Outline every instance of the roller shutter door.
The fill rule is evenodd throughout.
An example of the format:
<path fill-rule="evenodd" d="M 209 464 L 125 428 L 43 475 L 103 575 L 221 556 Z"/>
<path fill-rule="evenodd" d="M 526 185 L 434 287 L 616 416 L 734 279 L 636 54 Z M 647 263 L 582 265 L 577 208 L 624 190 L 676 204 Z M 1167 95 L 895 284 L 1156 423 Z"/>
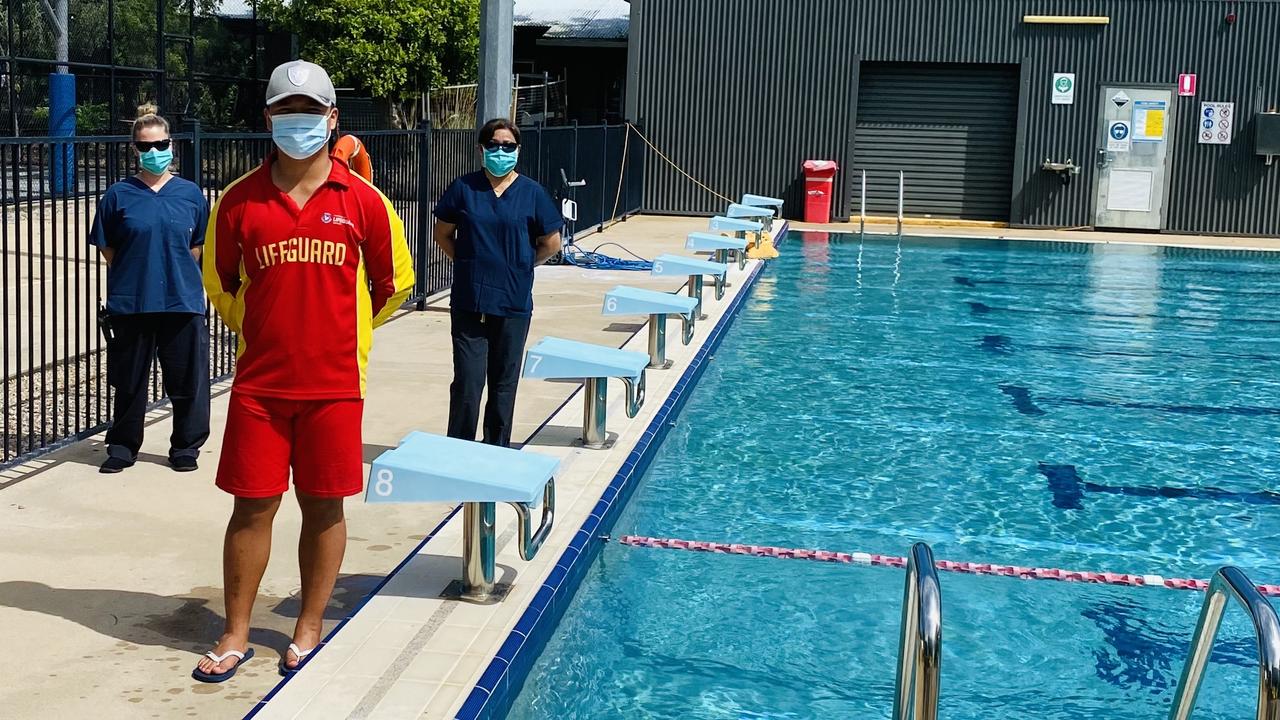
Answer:
<path fill-rule="evenodd" d="M 1009 220 L 1018 102 L 1018 66 L 986 65 L 862 63 L 855 144 L 852 214 L 858 213 L 860 179 L 855 170 L 864 169 L 868 172 L 868 214 L 893 216 L 897 209 L 897 171 L 905 171 L 905 212 L 908 216 L 1005 221 Z"/>

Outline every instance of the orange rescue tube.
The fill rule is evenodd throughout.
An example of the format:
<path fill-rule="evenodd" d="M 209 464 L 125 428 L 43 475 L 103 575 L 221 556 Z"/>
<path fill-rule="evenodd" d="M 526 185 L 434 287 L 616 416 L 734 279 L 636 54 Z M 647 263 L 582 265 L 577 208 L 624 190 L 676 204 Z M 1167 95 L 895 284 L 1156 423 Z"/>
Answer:
<path fill-rule="evenodd" d="M 364 145 L 356 136 L 347 134 L 340 137 L 336 143 L 333 152 L 333 156 L 344 161 L 351 171 L 359 175 L 368 181 L 372 182 L 372 169 L 368 152 Z"/>

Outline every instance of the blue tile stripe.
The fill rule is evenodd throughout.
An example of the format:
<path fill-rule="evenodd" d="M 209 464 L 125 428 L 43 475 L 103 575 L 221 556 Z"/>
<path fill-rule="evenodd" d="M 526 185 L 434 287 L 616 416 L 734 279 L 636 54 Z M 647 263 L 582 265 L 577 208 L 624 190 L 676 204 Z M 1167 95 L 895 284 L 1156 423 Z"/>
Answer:
<path fill-rule="evenodd" d="M 670 426 L 669 422 L 687 400 L 690 391 L 741 309 L 767 263 L 761 262 L 755 266 L 739 292 L 714 327 L 635 446 L 602 494 L 596 506 L 558 560 L 553 570 L 519 620 L 456 716 L 456 720 L 495 720 L 505 717 L 537 657 L 542 651 L 602 545 L 594 539 L 609 532 L 640 478 L 648 467 Z M 789 226 L 784 222 L 775 235 L 775 246 L 781 248 Z"/>

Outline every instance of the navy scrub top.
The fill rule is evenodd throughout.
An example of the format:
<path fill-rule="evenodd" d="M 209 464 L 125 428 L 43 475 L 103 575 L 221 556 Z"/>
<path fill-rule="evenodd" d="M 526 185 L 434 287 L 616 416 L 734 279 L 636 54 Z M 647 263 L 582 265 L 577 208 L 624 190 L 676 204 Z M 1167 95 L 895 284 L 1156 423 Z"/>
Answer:
<path fill-rule="evenodd" d="M 191 249 L 203 244 L 209 213 L 208 203 L 196 184 L 173 176 L 156 192 L 135 176 L 109 186 L 99 203 L 89 237 L 90 244 L 100 248 L 113 248 L 115 253 L 107 275 L 107 312 L 114 315 L 168 312 L 202 314 L 206 311 L 200 264 L 191 256 Z"/>
<path fill-rule="evenodd" d="M 561 229 L 564 221 L 552 198 L 539 183 L 522 175 L 499 197 L 494 193 L 486 173 L 480 171 L 457 178 L 438 201 L 433 212 L 437 219 L 458 226 L 450 303 L 453 309 L 503 317 L 529 317 L 532 313 L 532 291 L 537 239 Z"/>

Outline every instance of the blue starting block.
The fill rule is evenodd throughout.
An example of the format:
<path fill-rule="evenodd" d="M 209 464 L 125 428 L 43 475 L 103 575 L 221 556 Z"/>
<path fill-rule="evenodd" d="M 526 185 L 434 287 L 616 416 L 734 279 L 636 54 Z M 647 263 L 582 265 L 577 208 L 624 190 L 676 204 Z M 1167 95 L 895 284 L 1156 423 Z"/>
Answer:
<path fill-rule="evenodd" d="M 763 223 L 765 219 L 772 219 L 775 214 L 774 209 L 733 203 L 729 205 L 724 216 L 731 218 L 755 219 Z"/>
<path fill-rule="evenodd" d="M 730 260 L 730 253 L 734 253 L 737 258 L 739 270 L 745 268 L 747 240 L 742 232 L 738 232 L 735 236 L 730 237 L 714 233 L 702 232 L 689 233 L 686 242 L 686 249 L 698 252 L 712 251 L 715 262 L 727 264 Z M 726 218 L 719 218 L 736 222 L 750 222 L 760 228 L 760 223 Z"/>
<path fill-rule="evenodd" d="M 554 477 L 559 467 L 559 460 L 552 457 L 414 431 L 404 438 L 398 447 L 383 453 L 372 464 L 365 500 L 369 503 L 406 503 L 433 502 L 464 503 L 464 578 L 450 584 L 442 596 L 482 600 L 500 598 L 510 589 L 494 585 L 495 551 L 495 503 L 510 503 L 517 512 L 520 557 L 527 562 L 535 556 L 550 532 L 554 521 L 555 491 Z M 537 531 L 532 530 L 531 513 L 540 503 L 542 507 L 542 519 Z"/>
<path fill-rule="evenodd" d="M 610 446 L 606 429 L 607 407 L 607 378 L 618 377 L 625 383 L 627 396 L 626 415 L 635 418 L 643 404 L 645 389 L 645 370 L 650 358 L 647 354 L 547 336 L 527 351 L 523 371 L 523 377 L 538 379 L 582 379 L 584 383 L 584 416 L 582 442 L 585 447 L 596 449 Z"/>
<path fill-rule="evenodd" d="M 775 212 L 772 208 L 743 204 L 732 203 L 726 208 L 725 217 L 754 220 L 761 223 L 764 231 L 771 231 Z M 757 243 L 761 238 L 757 232 Z"/>
<path fill-rule="evenodd" d="M 741 218 L 717 216 L 712 218 L 709 223 L 710 229 L 714 231 L 725 231 L 734 232 L 737 237 L 746 239 L 746 233 L 750 232 L 755 234 L 755 241 L 758 246 L 762 240 L 761 235 L 764 229 L 764 224 L 759 221 Z M 746 254 L 745 250 L 736 253 L 740 270 L 745 268 Z"/>
<path fill-rule="evenodd" d="M 698 301 L 694 298 L 664 292 L 621 286 L 617 286 L 605 295 L 602 311 L 604 315 L 649 315 L 649 369 L 668 369 L 672 363 L 665 358 L 666 340 L 666 324 L 668 315 L 679 315 L 683 326 L 682 341 L 685 346 L 691 342 L 694 334 Z"/>
<path fill-rule="evenodd" d="M 783 199 L 751 194 L 744 194 L 741 199 L 741 204 L 759 207 L 765 207 L 774 208 L 780 212 L 784 203 Z"/>
<path fill-rule="evenodd" d="M 772 223 L 774 217 L 779 217 L 784 203 L 782 199 L 750 194 L 743 194 L 741 201 L 742 205 L 766 208 L 772 208 L 774 211 L 774 215 L 763 220 L 766 231 L 772 231 Z"/>
<path fill-rule="evenodd" d="M 710 219 L 709 224 L 709 228 L 714 231 L 749 232 L 758 232 L 763 230 L 763 224 L 759 222 L 738 217 L 715 216 Z"/>
<path fill-rule="evenodd" d="M 652 276 L 688 276 L 688 295 L 696 300 L 695 316 L 699 319 L 706 319 L 705 315 L 701 313 L 702 305 L 704 275 L 714 276 L 716 299 L 720 300 L 724 294 L 728 269 L 727 264 L 711 262 L 697 258 L 668 254 L 664 254 L 654 259 L 651 272 Z"/>

